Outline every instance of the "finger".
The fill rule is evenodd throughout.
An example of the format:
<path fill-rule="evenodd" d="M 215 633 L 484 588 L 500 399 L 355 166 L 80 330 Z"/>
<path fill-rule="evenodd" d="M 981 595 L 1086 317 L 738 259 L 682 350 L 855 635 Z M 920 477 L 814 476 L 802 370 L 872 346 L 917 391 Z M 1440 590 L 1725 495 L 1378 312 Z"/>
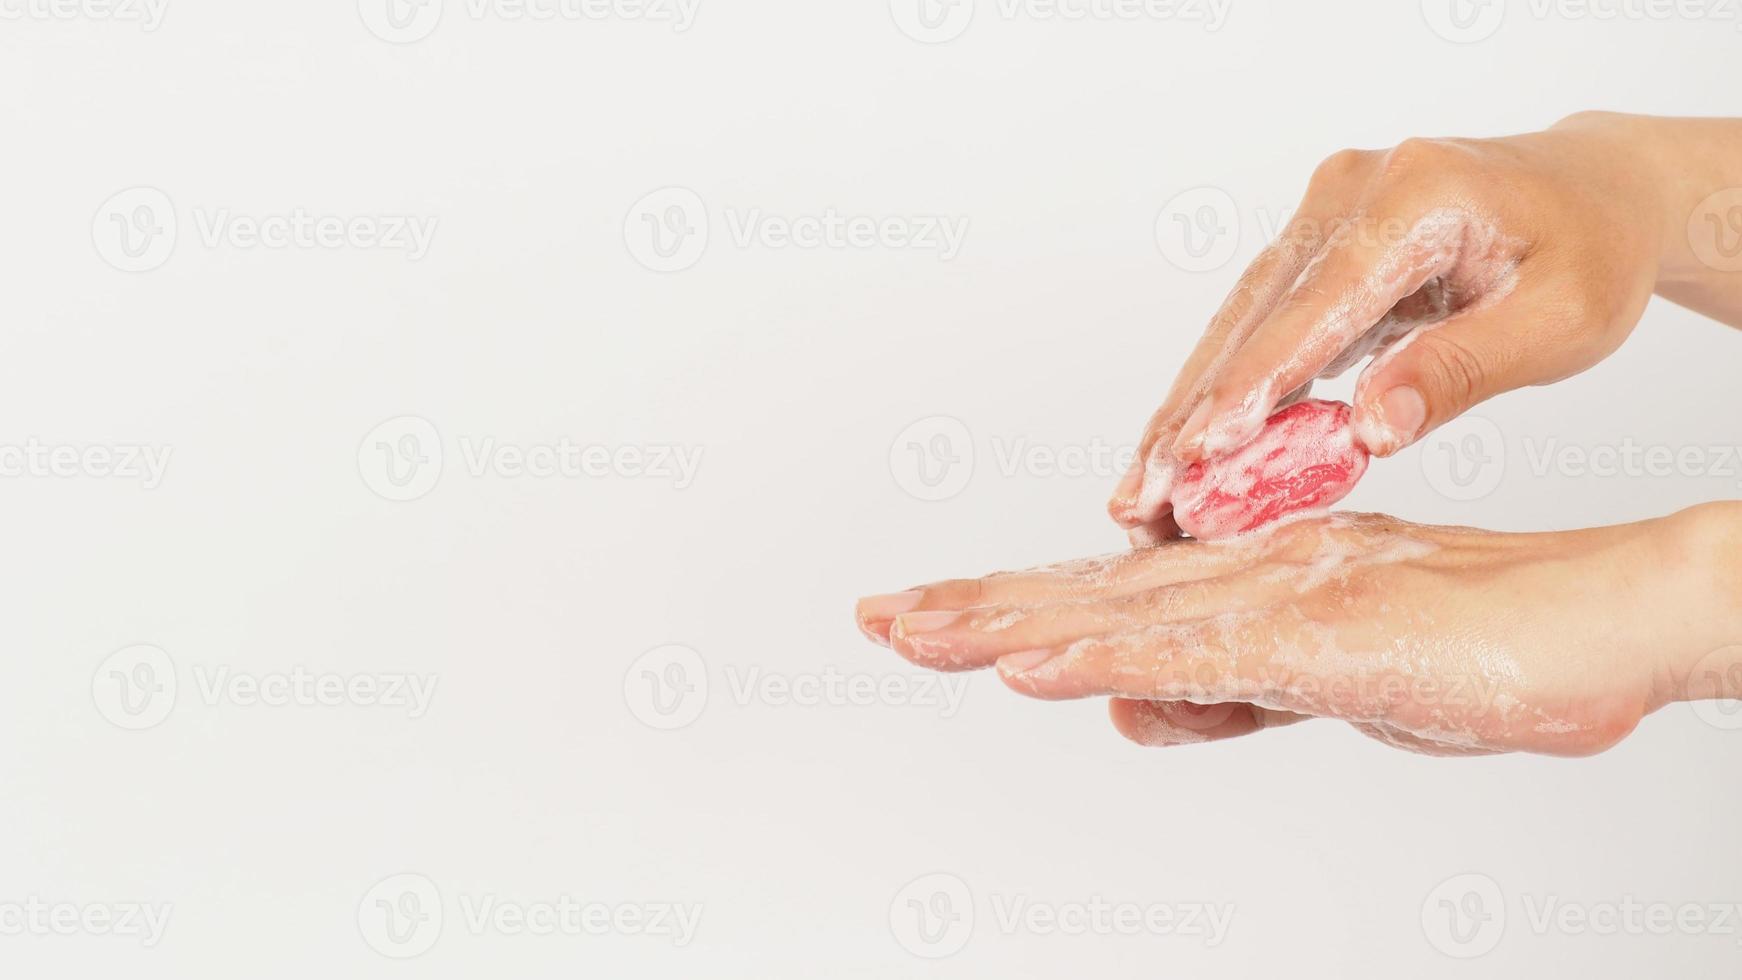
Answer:
<path fill-rule="evenodd" d="M 1183 537 L 1183 533 L 1171 513 L 1165 513 L 1153 521 L 1127 530 L 1127 540 L 1134 549 L 1144 549 L 1156 547 Z"/>
<path fill-rule="evenodd" d="M 862 633 L 874 642 L 888 645 L 890 624 L 897 615 L 918 608 L 925 598 L 922 590 L 908 590 L 903 592 L 868 596 L 858 600 L 855 609 L 855 622 Z"/>
<path fill-rule="evenodd" d="M 1491 397 L 1521 387 L 1554 381 L 1590 366 L 1608 352 L 1581 341 L 1575 305 L 1561 300 L 1558 286 L 1542 277 L 1495 301 L 1479 303 L 1438 324 L 1422 328 L 1376 356 L 1361 375 L 1356 388 L 1354 422 L 1357 435 L 1373 455 L 1390 456 L 1418 440 L 1421 436 Z"/>
<path fill-rule="evenodd" d="M 1436 278 L 1446 275 L 1458 264 L 1467 219 L 1457 213 L 1438 212 L 1406 218 L 1409 230 L 1392 241 L 1374 233 L 1376 223 L 1361 218 L 1344 227 L 1302 274 L 1290 294 L 1254 332 L 1249 341 L 1226 364 L 1172 446 L 1175 457 L 1186 463 L 1240 446 L 1252 438 L 1282 396 L 1324 372 L 1360 341 L 1383 342 L 1400 321 L 1387 321 L 1387 312 Z M 1380 203 L 1378 214 L 1406 214 Z"/>
<path fill-rule="evenodd" d="M 904 657 L 920 665 L 939 670 L 964 670 L 988 667 L 1003 655 L 1038 648 L 1065 645 L 1088 637 L 1128 632 L 1153 625 L 1258 609 L 1294 594 L 1294 584 L 1284 576 L 1236 574 L 1155 588 L 1107 598 L 1034 605 L 988 606 L 959 611 L 922 611 L 897 616 L 889 632 L 891 646 Z"/>
<path fill-rule="evenodd" d="M 998 573 L 978 579 L 946 580 L 896 594 L 872 596 L 859 600 L 855 613 L 858 626 L 867 637 L 886 645 L 894 618 L 905 613 L 1001 605 L 1020 606 L 1106 597 L 1227 574 L 1252 562 L 1256 543 L 1214 545 L 1191 541 L 1174 541 L 1161 547 L 1051 565 L 1025 571 Z"/>
<path fill-rule="evenodd" d="M 1240 702 L 1221 702 L 1205 705 L 1181 701 L 1150 701 L 1114 697 L 1109 703 L 1109 713 L 1115 728 L 1128 739 L 1143 746 L 1160 747 L 1215 741 L 1247 735 L 1262 730 L 1286 726 L 1309 720 L 1312 716 L 1262 708 Z"/>
<path fill-rule="evenodd" d="M 1384 720 L 1383 705 L 1364 697 L 1363 677 L 1327 677 L 1317 673 L 1323 659 L 1317 655 L 1324 647 L 1348 651 L 1331 628 L 1307 619 L 1291 608 L 1156 626 L 1077 641 L 1065 646 L 1007 654 L 996 662 L 1001 680 L 1019 693 L 1049 701 L 1111 695 L 1152 700 L 1187 700 L 1199 703 L 1240 701 L 1271 709 L 1357 721 Z M 1337 658 L 1343 669 L 1362 666 L 1362 658 L 1346 652 Z"/>
<path fill-rule="evenodd" d="M 1244 273 L 1188 357 L 1162 407 L 1147 422 L 1133 464 L 1109 500 L 1109 515 L 1126 528 L 1152 522 L 1164 512 L 1167 493 L 1172 481 L 1171 445 L 1192 406 L 1201 399 L 1206 385 L 1215 376 L 1218 365 L 1232 355 L 1280 299 L 1314 253 L 1296 237 L 1284 236 L 1265 249 Z"/>
<path fill-rule="evenodd" d="M 1274 640 L 1268 649 L 1253 647 L 1245 657 L 1234 652 L 1248 646 L 1234 631 L 1249 636 L 1254 643 L 1263 643 L 1249 617 L 1238 623 L 1199 621 L 1148 626 L 1124 632 L 1088 638 L 1064 645 L 1013 653 L 1000 658 L 997 665 L 1001 680 L 1018 692 L 1049 701 L 1111 695 L 1153 700 L 1191 700 L 1202 704 L 1228 700 L 1258 703 L 1265 680 L 1261 664 L 1274 655 Z M 1264 706 L 1295 710 L 1293 706 L 1267 702 Z"/>
<path fill-rule="evenodd" d="M 1373 155 L 1351 150 L 1333 157 L 1318 169 L 1296 214 L 1276 240 L 1266 247 L 1247 269 L 1223 303 L 1180 370 L 1162 406 L 1147 423 L 1131 468 L 1114 491 L 1108 505 L 1110 516 L 1127 529 L 1154 522 L 1164 513 L 1174 470 L 1172 446 L 1180 430 L 1220 370 L 1288 294 L 1290 288 L 1325 243 L 1326 230 L 1349 210 L 1372 162 Z"/>
<path fill-rule="evenodd" d="M 1155 547 L 1167 541 L 1179 539 L 1184 536 L 1171 510 L 1154 521 L 1131 529 L 1127 533 L 1128 540 L 1133 548 Z M 1279 402 L 1277 407 L 1278 411 L 1311 396 L 1313 383 L 1310 381 Z"/>
<path fill-rule="evenodd" d="M 1352 726 L 1363 734 L 1392 747 L 1425 755 L 1440 757 L 1474 757 L 1501 754 L 1503 750 L 1481 746 L 1426 739 L 1390 724 L 1376 723 L 1365 723 Z"/>

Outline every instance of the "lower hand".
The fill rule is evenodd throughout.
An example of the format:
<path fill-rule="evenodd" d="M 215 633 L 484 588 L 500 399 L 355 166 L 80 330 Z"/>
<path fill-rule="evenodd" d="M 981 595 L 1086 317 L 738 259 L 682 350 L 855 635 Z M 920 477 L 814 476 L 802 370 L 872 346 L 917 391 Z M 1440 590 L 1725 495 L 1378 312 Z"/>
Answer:
<path fill-rule="evenodd" d="M 1335 718 L 1394 746 L 1445 756 L 1517 751 L 1579 756 L 1607 749 L 1632 731 L 1646 713 L 1685 697 L 1693 668 L 1735 678 L 1742 662 L 1714 664 L 1714 653 L 1742 639 L 1737 584 L 1724 569 L 1734 552 L 1735 505 L 1713 505 L 1659 520 L 1574 532 L 1517 534 L 1413 525 L 1378 515 L 1331 515 L 1220 543 L 1178 542 L 1119 555 L 932 585 L 860 602 L 860 627 L 915 663 L 944 671 L 995 666 L 1009 688 L 1048 701 L 1112 695 L 1112 718 L 1122 734 L 1148 745 L 1224 739 L 1313 717 Z"/>

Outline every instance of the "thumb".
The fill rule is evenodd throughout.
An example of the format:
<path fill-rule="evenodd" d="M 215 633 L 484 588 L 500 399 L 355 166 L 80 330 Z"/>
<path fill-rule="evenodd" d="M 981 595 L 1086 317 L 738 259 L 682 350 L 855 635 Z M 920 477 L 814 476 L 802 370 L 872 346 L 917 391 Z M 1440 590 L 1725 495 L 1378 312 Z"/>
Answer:
<path fill-rule="evenodd" d="M 1479 310 L 1458 314 L 1440 324 L 1422 326 L 1375 357 L 1361 375 L 1356 387 L 1354 423 L 1357 436 L 1374 456 L 1388 457 L 1419 440 L 1423 435 L 1495 395 L 1569 374 L 1542 344 L 1550 331 L 1529 329 L 1542 318 L 1527 305 L 1514 300 Z"/>

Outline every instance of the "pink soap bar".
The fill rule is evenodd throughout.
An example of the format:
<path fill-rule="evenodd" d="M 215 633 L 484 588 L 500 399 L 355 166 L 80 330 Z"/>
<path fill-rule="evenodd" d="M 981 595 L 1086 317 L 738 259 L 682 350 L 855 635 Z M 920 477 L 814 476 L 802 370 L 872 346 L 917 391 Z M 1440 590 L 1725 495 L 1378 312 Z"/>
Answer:
<path fill-rule="evenodd" d="M 1350 405 L 1336 401 L 1310 400 L 1294 404 L 1270 416 L 1254 440 L 1237 449 L 1201 460 L 1188 467 L 1172 487 L 1173 512 L 1179 527 L 1196 538 L 1209 541 L 1256 529 L 1295 512 L 1332 505 L 1348 494 L 1366 470 L 1370 455 L 1353 437 Z"/>

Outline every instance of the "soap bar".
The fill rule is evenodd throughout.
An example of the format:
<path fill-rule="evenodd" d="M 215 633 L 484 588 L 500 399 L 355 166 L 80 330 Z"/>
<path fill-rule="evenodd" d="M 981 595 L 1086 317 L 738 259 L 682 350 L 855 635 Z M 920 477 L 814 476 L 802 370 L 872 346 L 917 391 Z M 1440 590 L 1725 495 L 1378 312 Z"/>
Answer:
<path fill-rule="evenodd" d="M 1202 541 L 1223 538 L 1253 530 L 1300 511 L 1328 507 L 1347 496 L 1368 467 L 1369 453 L 1354 439 L 1350 405 L 1337 401 L 1307 400 L 1290 405 L 1271 416 L 1253 440 L 1239 448 L 1195 462 L 1184 470 L 1171 491 L 1174 517 L 1181 529 Z"/>

